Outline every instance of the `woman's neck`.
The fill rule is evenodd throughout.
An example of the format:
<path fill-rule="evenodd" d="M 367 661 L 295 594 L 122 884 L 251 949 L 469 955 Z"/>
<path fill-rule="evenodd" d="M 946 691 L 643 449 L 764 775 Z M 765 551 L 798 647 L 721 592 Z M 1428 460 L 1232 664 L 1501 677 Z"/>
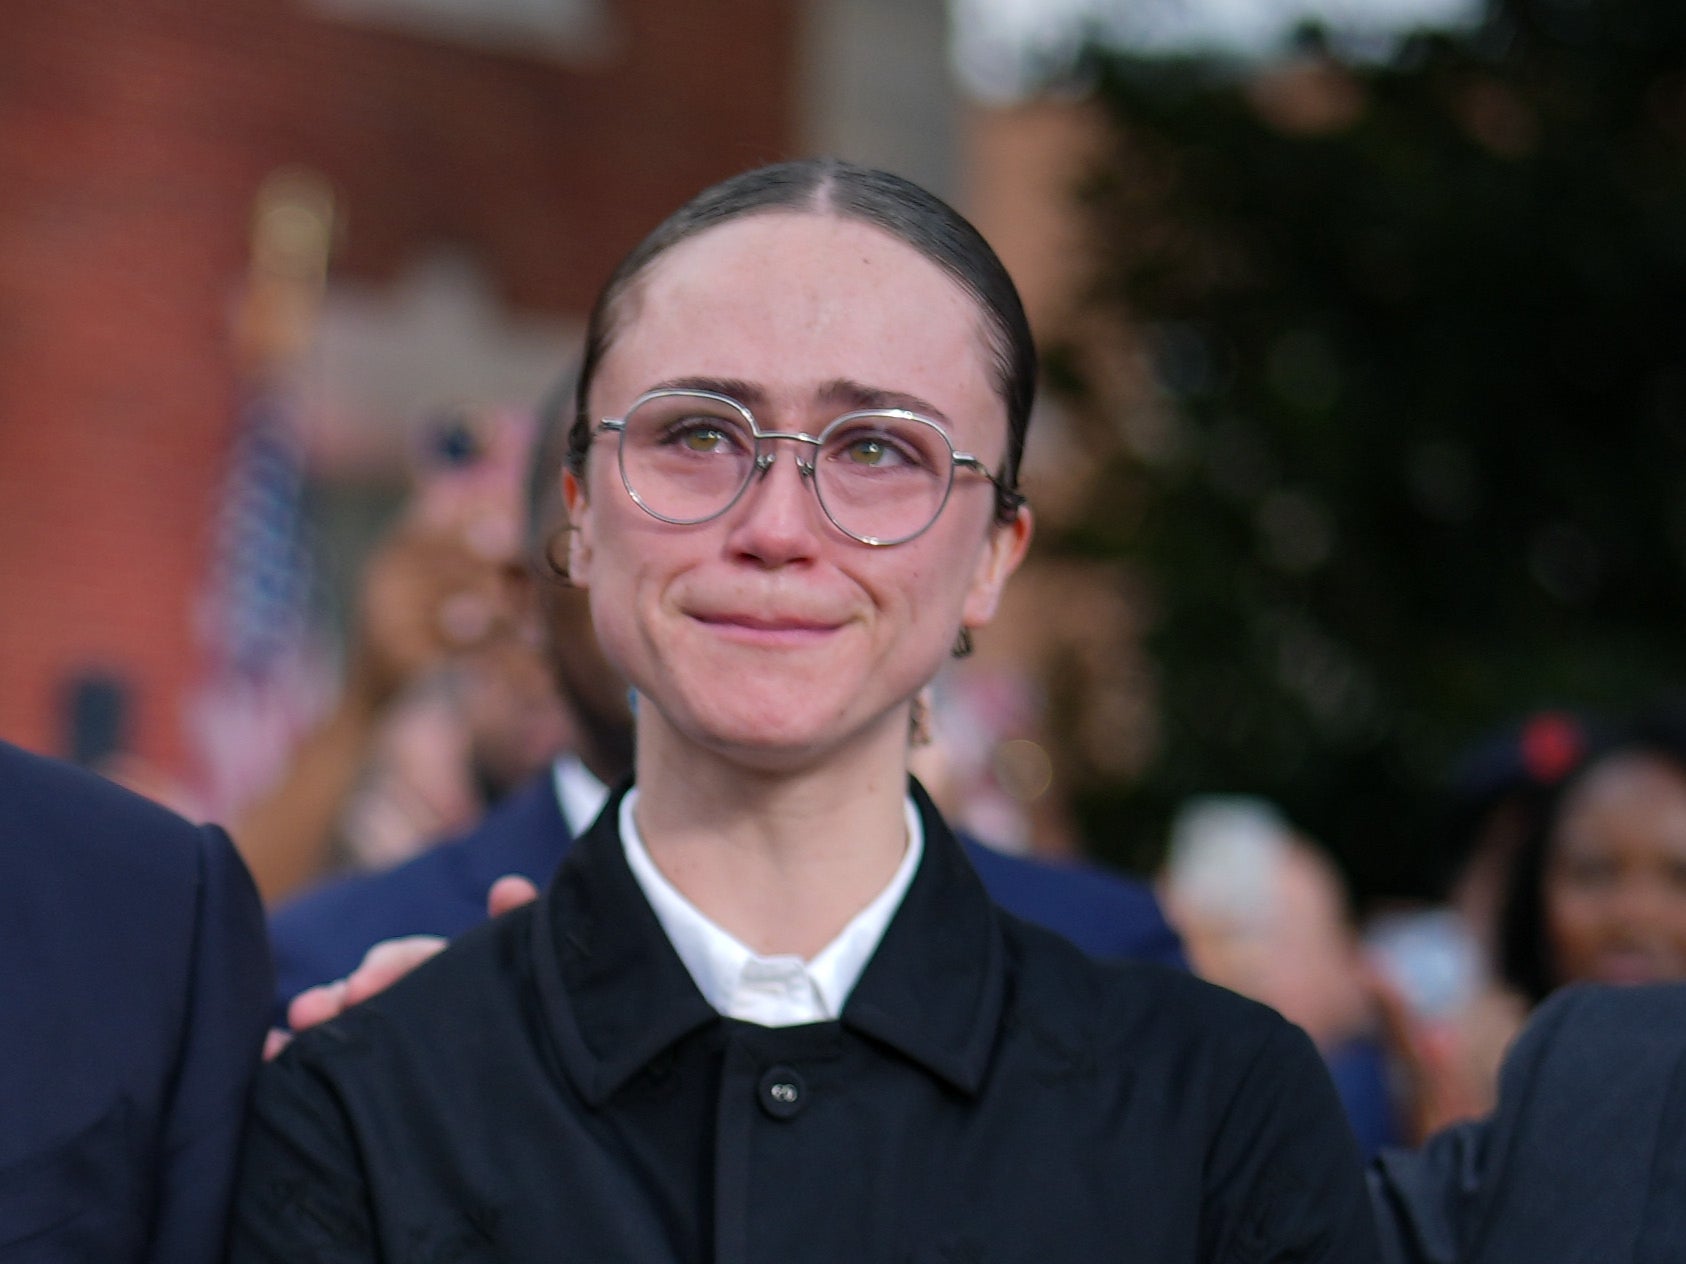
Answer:
<path fill-rule="evenodd" d="M 641 718 L 637 763 L 638 801 L 634 816 L 649 856 L 672 884 L 706 916 L 759 954 L 814 957 L 890 882 L 908 844 L 904 808 L 907 782 L 905 729 L 871 736 L 806 768 L 776 771 L 752 767 L 687 742 L 655 717 Z"/>

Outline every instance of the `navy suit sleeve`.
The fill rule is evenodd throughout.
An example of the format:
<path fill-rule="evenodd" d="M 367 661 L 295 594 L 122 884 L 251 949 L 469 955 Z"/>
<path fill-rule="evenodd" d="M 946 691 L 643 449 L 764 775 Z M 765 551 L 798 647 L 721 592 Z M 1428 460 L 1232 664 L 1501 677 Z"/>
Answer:
<path fill-rule="evenodd" d="M 1367 1175 L 1372 1202 L 1384 1244 L 1384 1264 L 1458 1264 L 1467 1257 L 1484 1202 L 1490 1199 L 1496 1182 L 1500 1181 L 1507 1138 L 1514 1134 L 1518 1108 L 1528 1099 L 1542 1062 L 1548 1056 L 1565 1019 L 1581 998 L 1571 990 L 1559 993 L 1537 1011 L 1508 1052 L 1501 1070 L 1500 1104 L 1494 1115 L 1442 1129 L 1417 1149 L 1384 1149 L 1370 1165 Z"/>
<path fill-rule="evenodd" d="M 1386 1250 L 1383 1264 L 1458 1264 L 1467 1257 L 1484 1210 L 1505 1178 L 1505 1157 L 1519 1128 L 1528 1122 L 1524 1107 L 1544 1066 L 1561 1039 L 1560 1032 L 1585 995 L 1570 988 L 1558 993 L 1536 1011 L 1510 1048 L 1501 1069 L 1499 1104 L 1493 1115 L 1442 1129 L 1416 1150 L 1383 1150 L 1367 1171 L 1372 1201 Z M 1542 1191 L 1548 1197 L 1557 1197 L 1557 1191 Z"/>
<path fill-rule="evenodd" d="M 86 771 L 0 742 L 0 956 L 8 965 L 0 974 L 0 1259 L 212 1264 L 222 1258 L 232 1171 L 238 1152 L 248 1092 L 259 1058 L 270 979 L 261 908 L 246 870 L 222 830 L 199 827 Z"/>
<path fill-rule="evenodd" d="M 149 1259 L 157 1264 L 185 1264 L 222 1259 L 223 1234 L 251 1078 L 257 1066 L 266 1024 L 269 960 L 261 907 L 250 877 L 225 834 L 213 826 L 200 829 L 198 888 L 185 1024 L 160 1137 L 160 1165 Z"/>
<path fill-rule="evenodd" d="M 1630 988 L 1584 985 L 1560 989 L 1537 1010 L 1505 1058 L 1497 1108 L 1489 1118 L 1442 1132 L 1416 1152 L 1385 1152 L 1369 1172 L 1371 1191 L 1390 1251 L 1386 1264 L 1437 1264 L 1472 1261 L 1675 1260 L 1683 1217 L 1678 1189 L 1686 1160 L 1686 989 L 1677 984 Z"/>

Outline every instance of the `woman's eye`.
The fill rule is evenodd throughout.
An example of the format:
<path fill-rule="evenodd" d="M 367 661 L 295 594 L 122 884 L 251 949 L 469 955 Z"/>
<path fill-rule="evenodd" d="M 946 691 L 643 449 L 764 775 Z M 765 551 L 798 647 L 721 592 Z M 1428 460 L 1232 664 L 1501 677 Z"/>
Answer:
<path fill-rule="evenodd" d="M 915 455 L 892 435 L 868 431 L 842 437 L 837 442 L 837 451 L 843 461 L 854 467 L 864 469 L 887 469 L 917 464 Z"/>
<path fill-rule="evenodd" d="M 725 452 L 733 446 L 732 436 L 726 428 L 703 418 L 677 424 L 671 429 L 669 441 L 693 453 L 706 455 Z"/>
<path fill-rule="evenodd" d="M 874 437 L 862 437 L 851 441 L 846 450 L 847 459 L 856 464 L 867 466 L 878 466 L 891 463 L 894 459 L 894 452 L 882 439 Z"/>

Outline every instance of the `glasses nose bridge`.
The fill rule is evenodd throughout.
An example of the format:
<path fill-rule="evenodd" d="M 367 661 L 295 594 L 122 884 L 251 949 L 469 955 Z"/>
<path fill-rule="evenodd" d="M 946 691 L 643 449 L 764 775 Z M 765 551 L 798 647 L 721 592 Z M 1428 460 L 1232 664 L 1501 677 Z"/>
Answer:
<path fill-rule="evenodd" d="M 754 475 L 764 477 L 776 462 L 777 453 L 776 440 L 790 440 L 796 445 L 792 455 L 800 477 L 812 487 L 815 483 L 816 464 L 812 454 L 817 453 L 823 442 L 822 438 L 802 432 L 761 431 L 757 426 L 754 430 Z M 810 456 L 804 460 L 804 444 Z"/>

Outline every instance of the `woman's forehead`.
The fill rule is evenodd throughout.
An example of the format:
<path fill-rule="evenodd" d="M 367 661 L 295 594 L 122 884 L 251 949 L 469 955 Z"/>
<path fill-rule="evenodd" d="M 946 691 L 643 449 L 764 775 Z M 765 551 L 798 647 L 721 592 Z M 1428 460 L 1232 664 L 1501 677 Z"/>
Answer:
<path fill-rule="evenodd" d="M 604 366 L 606 374 L 616 367 L 635 378 L 616 387 L 647 389 L 658 380 L 683 374 L 755 382 L 764 392 L 786 394 L 835 393 L 837 382 L 856 382 L 876 391 L 967 396 L 994 391 L 987 334 L 979 303 L 953 277 L 906 242 L 866 222 L 828 214 L 786 211 L 749 216 L 710 228 L 662 254 L 625 296 Z"/>
<path fill-rule="evenodd" d="M 687 268 L 745 270 L 758 277 L 767 275 L 762 265 L 772 254 L 787 262 L 805 259 L 815 264 L 871 269 L 887 258 L 895 266 L 933 274 L 958 286 L 939 265 L 911 243 L 885 227 L 863 218 L 821 208 L 766 208 L 731 218 L 690 234 L 653 259 L 645 271 L 646 278 Z"/>

